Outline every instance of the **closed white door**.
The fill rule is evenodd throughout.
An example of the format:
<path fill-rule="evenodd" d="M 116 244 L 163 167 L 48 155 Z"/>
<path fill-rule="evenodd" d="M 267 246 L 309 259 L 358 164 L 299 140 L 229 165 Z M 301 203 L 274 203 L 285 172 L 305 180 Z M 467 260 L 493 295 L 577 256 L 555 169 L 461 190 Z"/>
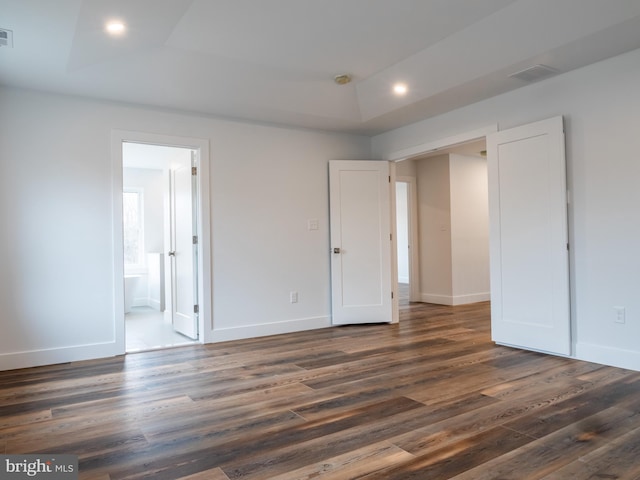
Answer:
<path fill-rule="evenodd" d="M 171 247 L 169 253 L 171 260 L 172 323 L 174 330 L 192 339 L 198 339 L 197 304 L 197 282 L 196 259 L 197 252 L 195 223 L 195 171 L 191 168 L 195 160 L 193 151 L 190 159 L 184 159 L 170 170 L 170 229 Z"/>
<path fill-rule="evenodd" d="M 389 163 L 382 161 L 330 161 L 331 268 L 332 290 L 332 324 L 343 324 L 392 322 L 391 233 Z"/>
<path fill-rule="evenodd" d="M 487 139 L 489 182 L 492 319 L 492 338 L 498 343 L 566 355 L 570 354 L 570 311 L 566 180 L 564 138 L 562 116 L 490 134 Z"/>

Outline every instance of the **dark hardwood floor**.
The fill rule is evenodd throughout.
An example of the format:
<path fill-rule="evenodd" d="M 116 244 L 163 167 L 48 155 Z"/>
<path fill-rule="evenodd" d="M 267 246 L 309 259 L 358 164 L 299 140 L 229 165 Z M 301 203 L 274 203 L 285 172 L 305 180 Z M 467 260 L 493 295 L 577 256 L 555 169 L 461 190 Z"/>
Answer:
<path fill-rule="evenodd" d="M 489 303 L 455 307 L 415 304 L 402 306 L 400 324 L 339 327 L 264 338 L 133 354 L 124 357 L 0 373 L 0 453 L 74 453 L 80 456 L 80 479 L 307 479 L 314 478 L 351 479 L 640 479 L 640 373 L 492 345 L 489 334 Z"/>

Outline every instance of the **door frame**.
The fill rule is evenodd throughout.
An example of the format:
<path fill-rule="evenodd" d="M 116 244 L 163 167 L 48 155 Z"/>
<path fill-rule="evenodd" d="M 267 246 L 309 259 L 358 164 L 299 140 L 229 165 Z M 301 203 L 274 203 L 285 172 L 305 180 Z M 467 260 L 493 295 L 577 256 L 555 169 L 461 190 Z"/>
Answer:
<path fill-rule="evenodd" d="M 122 198 L 123 184 L 123 164 L 122 143 L 126 142 L 175 147 L 187 148 L 197 151 L 198 187 L 196 198 L 198 207 L 197 220 L 197 229 L 199 233 L 197 266 L 198 270 L 199 328 L 199 343 L 211 343 L 213 334 L 212 299 L 211 243 L 210 214 L 210 166 L 209 139 L 169 135 L 114 129 L 111 134 L 112 188 L 113 276 L 114 296 L 113 300 L 114 330 L 115 342 L 117 354 L 125 354 L 126 348 L 125 339 L 123 237 Z"/>
<path fill-rule="evenodd" d="M 395 167 L 395 163 L 406 160 L 410 160 L 421 156 L 441 150 L 445 150 L 452 147 L 471 142 L 486 139 L 487 135 L 498 132 L 498 124 L 492 124 L 477 129 L 434 140 L 411 147 L 390 152 L 384 159 L 392 162 L 392 166 Z M 391 198 L 395 200 L 395 168 L 392 168 L 393 173 L 392 180 L 392 187 Z M 396 229 L 395 207 L 395 203 L 392 206 L 392 229 Z M 394 313 L 393 311 L 394 318 L 399 318 L 399 306 L 397 301 L 393 305 Z M 416 193 L 415 208 L 416 222 L 414 232 L 417 237 L 417 191 Z M 392 279 L 395 291 L 397 291 L 397 267 L 394 272 L 395 278 Z M 416 251 L 416 267 L 419 272 L 419 258 Z M 413 282 L 412 283 L 412 297 L 413 295 Z"/>
<path fill-rule="evenodd" d="M 392 162 L 396 162 L 413 159 L 422 155 L 445 149 L 476 140 L 486 139 L 488 135 L 499 132 L 498 124 L 491 124 L 478 129 L 460 133 L 448 137 L 444 137 L 411 147 L 393 151 L 383 157 L 384 159 Z M 568 357 L 575 357 L 575 327 L 574 308 L 572 255 L 568 254 L 568 262 L 570 325 L 570 335 L 571 353 Z M 570 203 L 567 207 L 568 240 L 571 242 L 571 235 L 570 222 L 571 214 Z M 395 196 L 395 186 L 394 184 L 392 195 Z M 567 192 L 570 192 L 570 185 L 567 185 Z M 393 228 L 395 228 L 395 217 L 394 219 Z M 490 232 L 490 244 L 492 237 Z"/>

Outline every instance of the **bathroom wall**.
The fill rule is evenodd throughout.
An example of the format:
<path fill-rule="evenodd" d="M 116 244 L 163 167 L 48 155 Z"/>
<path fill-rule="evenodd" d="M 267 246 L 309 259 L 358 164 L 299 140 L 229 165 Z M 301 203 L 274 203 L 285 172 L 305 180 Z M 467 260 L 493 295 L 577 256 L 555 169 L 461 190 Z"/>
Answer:
<path fill-rule="evenodd" d="M 143 193 L 144 237 L 144 253 L 142 257 L 145 264 L 143 268 L 133 269 L 125 265 L 125 275 L 136 275 L 140 277 L 136 284 L 133 302 L 133 306 L 151 306 L 149 276 L 148 253 L 162 253 L 164 249 L 164 185 L 162 169 L 132 168 L 124 167 L 123 172 L 123 188 L 131 188 L 142 189 Z"/>

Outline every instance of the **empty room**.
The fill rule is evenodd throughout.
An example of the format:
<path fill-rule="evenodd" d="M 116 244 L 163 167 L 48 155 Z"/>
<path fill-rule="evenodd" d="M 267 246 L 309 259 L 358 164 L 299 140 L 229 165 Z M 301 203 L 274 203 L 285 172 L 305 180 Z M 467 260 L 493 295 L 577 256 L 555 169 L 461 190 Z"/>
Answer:
<path fill-rule="evenodd" d="M 640 187 L 640 2 L 625 0 L 270 0 L 0 0 L 0 478 L 163 479 L 541 479 L 640 478 L 640 255 Z"/>

